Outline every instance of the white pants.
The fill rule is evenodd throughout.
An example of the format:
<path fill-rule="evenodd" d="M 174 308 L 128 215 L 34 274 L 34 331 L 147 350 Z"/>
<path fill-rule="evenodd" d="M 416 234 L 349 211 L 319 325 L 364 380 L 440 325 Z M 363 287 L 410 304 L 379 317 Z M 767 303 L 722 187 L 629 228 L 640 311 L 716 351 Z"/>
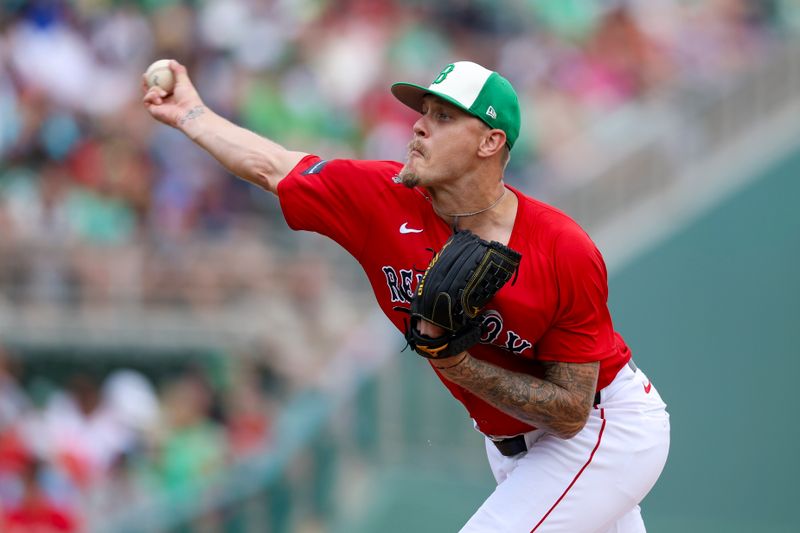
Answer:
<path fill-rule="evenodd" d="M 670 424 L 666 407 L 659 394 L 641 370 L 634 371 L 626 365 L 601 393 L 601 403 L 591 411 L 587 424 L 575 437 L 564 441 L 539 429 L 525 434 L 528 451 L 513 457 L 504 457 L 487 437 L 486 444 L 488 459 L 498 484 L 495 490 L 461 530 L 461 533 L 638 533 L 645 531 L 638 504 L 653 487 L 663 468 L 668 454 Z"/>

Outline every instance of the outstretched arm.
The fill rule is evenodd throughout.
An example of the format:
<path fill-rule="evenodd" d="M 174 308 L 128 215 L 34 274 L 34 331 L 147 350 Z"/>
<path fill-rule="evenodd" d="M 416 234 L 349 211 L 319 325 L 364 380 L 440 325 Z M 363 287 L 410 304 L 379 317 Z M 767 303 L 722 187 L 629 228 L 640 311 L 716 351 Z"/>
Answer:
<path fill-rule="evenodd" d="M 215 113 L 205 106 L 190 79 L 184 66 L 173 60 L 169 65 L 175 77 L 175 88 L 172 94 L 168 94 L 162 89 L 155 86 L 148 89 L 144 75 L 142 85 L 144 94 L 143 103 L 150 114 L 159 121 L 180 130 L 215 158 L 234 175 L 276 194 L 278 182 L 307 154 L 301 152 L 291 151 L 272 141 L 236 125 Z"/>

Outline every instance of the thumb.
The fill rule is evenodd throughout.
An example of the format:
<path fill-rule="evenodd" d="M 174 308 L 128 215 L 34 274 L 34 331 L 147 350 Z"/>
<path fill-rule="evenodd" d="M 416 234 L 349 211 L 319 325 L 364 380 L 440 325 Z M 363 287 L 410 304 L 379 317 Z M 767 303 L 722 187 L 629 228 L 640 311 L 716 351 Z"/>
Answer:
<path fill-rule="evenodd" d="M 173 59 L 169 62 L 169 67 L 173 73 L 175 80 L 176 85 L 181 84 L 191 84 L 186 67 L 177 61 Z"/>

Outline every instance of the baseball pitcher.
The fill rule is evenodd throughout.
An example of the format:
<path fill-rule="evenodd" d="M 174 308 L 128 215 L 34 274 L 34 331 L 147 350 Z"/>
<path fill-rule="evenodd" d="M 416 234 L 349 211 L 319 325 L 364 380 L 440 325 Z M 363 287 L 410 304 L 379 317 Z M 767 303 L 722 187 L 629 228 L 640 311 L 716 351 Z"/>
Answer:
<path fill-rule="evenodd" d="M 180 130 L 234 174 L 277 195 L 287 223 L 292 229 L 314 231 L 333 239 L 355 257 L 366 272 L 379 306 L 465 409 L 485 439 L 487 456 L 498 486 L 462 528 L 462 533 L 597 532 L 645 532 L 639 504 L 658 479 L 668 455 L 670 425 L 664 402 L 646 375 L 633 363 L 628 345 L 613 327 L 607 304 L 607 272 L 601 255 L 586 233 L 566 214 L 503 183 L 504 171 L 521 128 L 518 98 L 511 84 L 499 74 L 467 60 L 449 64 L 426 86 L 400 82 L 390 88 L 396 99 L 420 113 L 411 133 L 407 162 L 328 159 L 286 148 L 231 123 L 205 106 L 182 65 L 170 62 L 176 82 L 173 93 L 143 83 L 144 106 L 155 119 Z"/>

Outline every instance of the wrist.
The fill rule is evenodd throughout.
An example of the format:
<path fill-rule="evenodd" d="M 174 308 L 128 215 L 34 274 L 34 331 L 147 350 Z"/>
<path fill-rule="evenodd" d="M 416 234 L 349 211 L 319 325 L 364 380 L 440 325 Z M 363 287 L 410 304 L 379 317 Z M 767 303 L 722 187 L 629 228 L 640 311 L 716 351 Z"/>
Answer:
<path fill-rule="evenodd" d="M 438 370 L 445 370 L 453 368 L 460 365 L 469 357 L 469 353 L 466 351 L 447 358 L 441 359 L 435 359 L 431 360 L 432 366 Z M 441 366 L 434 363 L 434 361 L 441 363 Z"/>
<path fill-rule="evenodd" d="M 189 139 L 196 140 L 205 130 L 204 125 L 212 112 L 201 103 L 192 107 L 178 118 L 177 126 Z"/>

